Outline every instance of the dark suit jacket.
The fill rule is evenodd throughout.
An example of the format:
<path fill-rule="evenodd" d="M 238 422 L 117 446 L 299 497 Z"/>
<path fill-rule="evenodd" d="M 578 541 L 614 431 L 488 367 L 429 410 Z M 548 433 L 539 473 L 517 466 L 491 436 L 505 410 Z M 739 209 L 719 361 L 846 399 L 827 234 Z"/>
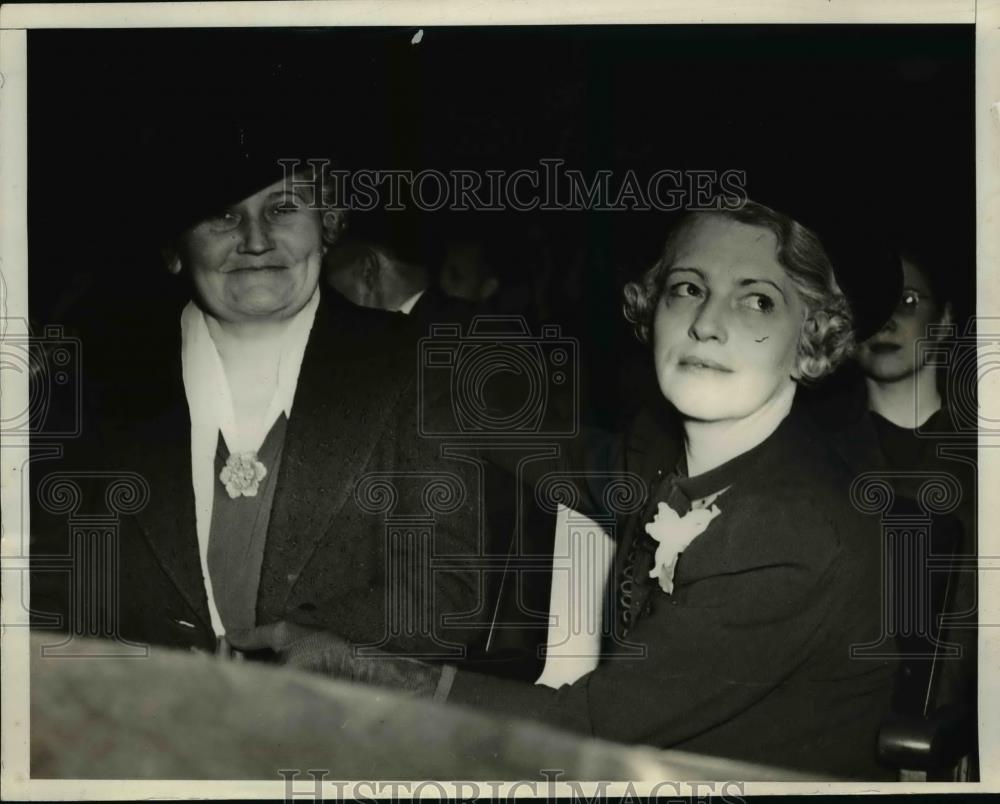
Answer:
<path fill-rule="evenodd" d="M 511 474 L 487 463 L 484 467 L 483 499 L 489 537 L 485 544 L 486 554 L 491 557 L 492 568 L 481 575 L 487 605 L 482 618 L 481 650 L 474 651 L 475 662 L 468 665 L 487 673 L 534 681 L 544 667 L 539 651 L 547 639 L 550 574 L 537 569 L 549 561 L 554 537 L 555 515 L 537 506 L 531 489 L 525 486 L 518 488 Z M 436 286 L 430 285 L 406 317 L 414 338 L 432 338 L 432 327 L 442 325 L 457 326 L 462 334 L 468 336 L 476 315 L 497 316 L 481 304 L 449 296 Z M 515 384 L 503 391 L 512 394 L 514 410 L 523 403 L 526 389 Z M 500 374 L 495 380 L 509 380 L 509 375 Z M 523 571 L 530 566 L 534 571 Z"/>
<path fill-rule="evenodd" d="M 489 312 L 473 302 L 449 296 L 432 284 L 424 292 L 413 307 L 408 316 L 408 320 L 416 327 L 420 336 L 429 335 L 429 327 L 434 324 L 456 323 L 466 327 L 475 315 Z"/>
<path fill-rule="evenodd" d="M 847 378 L 856 380 L 823 406 L 823 399 L 814 400 L 810 410 L 818 424 L 829 432 L 837 450 L 855 474 L 882 472 L 894 495 L 884 516 L 930 522 L 927 535 L 920 529 L 898 528 L 895 537 L 902 553 L 893 557 L 895 601 L 890 609 L 896 619 L 892 626 L 903 658 L 893 708 L 901 714 L 923 717 L 929 694 L 931 711 L 948 704 L 965 712 L 970 738 L 974 740 L 977 687 L 976 573 L 968 571 L 977 553 L 976 501 L 977 497 L 975 433 L 956 431 L 948 407 L 941 408 L 920 427 L 921 434 L 898 427 L 870 410 L 863 379 L 855 372 Z M 947 514 L 935 513 L 927 504 L 933 499 L 921 488 L 929 480 L 939 475 L 950 476 L 962 493 L 955 509 Z M 951 559 L 956 571 L 942 572 L 945 559 Z M 931 619 L 928 630 L 913 625 L 926 617 Z M 932 556 L 937 567 L 930 573 L 926 556 Z M 957 646 L 961 648 L 960 657 L 946 655 Z M 950 490 L 935 502 L 939 505 L 951 497 Z M 942 650 L 939 641 L 950 647 Z"/>
<path fill-rule="evenodd" d="M 529 716 L 606 739 L 671 748 L 835 775 L 887 778 L 875 761 L 877 727 L 888 708 L 894 665 L 884 660 L 851 659 L 851 646 L 877 641 L 880 631 L 880 542 L 877 522 L 854 511 L 848 495 L 851 476 L 798 412 L 793 412 L 766 442 L 717 469 L 676 484 L 692 500 L 731 486 L 717 502 L 721 512 L 682 554 L 676 570 L 674 594 L 667 596 L 647 578 L 650 562 L 637 564 L 635 593 L 640 616 L 624 640 L 618 628 L 610 651 L 595 671 L 557 691 L 458 671 L 449 699 Z M 655 511 L 660 479 L 678 464 L 679 446 L 653 418 L 643 417 L 625 438 L 587 439 L 569 461 L 577 476 L 571 506 L 598 519 L 613 515 L 618 545 L 616 574 L 609 585 L 610 615 L 618 624 L 622 613 L 617 601 L 623 563 Z M 633 483 L 639 478 L 638 502 L 609 492 L 615 482 Z M 618 516 L 608 505 L 617 499 Z"/>
<path fill-rule="evenodd" d="M 461 643 L 471 639 L 473 633 L 445 626 L 441 618 L 477 608 L 478 582 L 466 559 L 478 552 L 482 531 L 476 471 L 472 464 L 438 457 L 438 441 L 417 435 L 418 410 L 433 416 L 434 403 L 417 406 L 413 344 L 398 316 L 351 306 L 330 294 L 321 301 L 305 353 L 287 431 L 263 560 L 257 606 L 258 625 L 283 619 L 329 629 L 353 641 L 434 654 L 439 640 Z M 124 638 L 142 643 L 211 649 L 215 646 L 199 559 L 190 466 L 190 421 L 181 383 L 179 339 L 162 361 L 150 356 L 147 363 L 168 378 L 160 411 L 149 408 L 117 431 L 105 415 L 100 441 L 81 452 L 72 474 L 84 491 L 79 508 L 51 515 L 45 477 L 41 478 L 33 543 L 36 569 L 49 556 L 69 553 L 69 518 L 106 509 L 106 479 L 92 476 L 95 469 L 134 473 L 148 489 L 148 501 L 135 512 L 119 508 L 117 629 Z M 69 614 L 66 577 L 39 571 L 33 575 L 33 609 Z M 415 547 L 421 528 L 433 529 L 433 559 Z M 67 471 L 45 463 L 42 472 Z M 134 391 L 142 382 L 129 378 Z M 155 405 L 149 392 L 145 404 Z"/>

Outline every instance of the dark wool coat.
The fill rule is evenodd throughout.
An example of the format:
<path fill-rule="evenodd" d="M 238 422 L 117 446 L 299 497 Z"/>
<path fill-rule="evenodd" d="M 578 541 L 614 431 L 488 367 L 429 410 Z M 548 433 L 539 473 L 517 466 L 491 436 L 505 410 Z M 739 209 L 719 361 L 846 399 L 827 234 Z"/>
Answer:
<path fill-rule="evenodd" d="M 412 337 L 401 315 L 357 308 L 331 293 L 321 301 L 304 355 L 286 435 L 263 560 L 257 604 L 257 624 L 285 620 L 329 629 L 353 642 L 457 658 L 456 651 L 441 645 L 474 642 L 481 632 L 444 622 L 444 617 L 481 610 L 479 580 L 466 559 L 478 553 L 484 527 L 479 504 L 479 469 L 467 461 L 439 457 L 439 441 L 418 435 L 417 415 L 434 415 L 434 401 L 417 404 L 416 363 Z M 71 473 L 83 488 L 82 506 L 69 514 L 100 513 L 106 502 L 101 477 L 82 477 L 100 470 L 134 473 L 148 489 L 148 501 L 137 512 L 118 514 L 118 600 L 101 602 L 117 607 L 116 626 L 124 639 L 155 645 L 215 649 L 198 551 L 191 473 L 190 421 L 181 381 L 179 339 L 160 362 L 150 361 L 165 378 L 163 404 L 124 424 L 100 418 L 102 437 L 78 454 Z M 33 532 L 33 608 L 38 612 L 70 613 L 66 576 L 44 570 L 46 558 L 70 552 L 67 514 L 52 515 L 50 502 L 34 506 L 38 516 Z M 44 474 L 66 470 L 65 464 L 38 463 L 38 496 L 46 497 Z M 431 550 L 419 548 L 421 529 L 433 531 Z M 133 392 L 142 380 L 129 377 Z"/>
<path fill-rule="evenodd" d="M 640 548 L 633 599 L 636 619 L 624 638 L 620 629 L 597 669 L 559 691 L 458 671 L 448 700 L 528 716 L 605 739 L 676 749 L 834 775 L 885 779 L 875 760 L 877 727 L 888 710 L 895 664 L 887 660 L 852 658 L 852 647 L 877 641 L 880 634 L 880 541 L 877 521 L 854 510 L 849 500 L 850 474 L 800 413 L 793 411 L 770 438 L 754 449 L 701 476 L 676 480 L 670 503 L 674 507 L 678 489 L 690 502 L 729 486 L 717 502 L 721 512 L 681 555 L 669 597 L 654 583 L 642 583 L 652 563 Z M 590 441 L 567 461 L 575 468 L 573 508 L 604 520 L 616 495 L 608 491 L 616 478 L 639 477 L 647 500 L 637 507 L 618 494 L 616 507 L 633 510 L 615 517 L 617 558 L 607 614 L 620 624 L 623 610 L 618 601 L 623 567 L 637 539 L 649 541 L 642 528 L 654 515 L 663 478 L 678 466 L 679 447 L 651 417 L 642 417 L 624 438 Z"/>

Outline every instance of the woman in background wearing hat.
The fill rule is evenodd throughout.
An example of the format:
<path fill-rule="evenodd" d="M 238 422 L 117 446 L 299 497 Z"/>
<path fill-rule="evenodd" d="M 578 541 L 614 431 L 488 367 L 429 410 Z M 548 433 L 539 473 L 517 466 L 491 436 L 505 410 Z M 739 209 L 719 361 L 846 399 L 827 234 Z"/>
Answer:
<path fill-rule="evenodd" d="M 901 264 L 902 286 L 897 305 L 883 325 L 857 348 L 855 360 L 863 379 L 858 395 L 864 409 L 846 404 L 835 434 L 837 444 L 854 471 L 884 475 L 896 496 L 890 513 L 930 521 L 930 542 L 924 549 L 914 545 L 895 571 L 922 574 L 892 585 L 904 593 L 893 605 L 902 620 L 896 625 L 908 666 L 897 687 L 894 708 L 900 714 L 924 717 L 930 714 L 963 725 L 955 746 L 962 742 L 975 758 L 976 668 L 976 590 L 974 564 L 977 553 L 976 502 L 977 498 L 976 447 L 975 351 L 955 352 L 957 278 L 943 273 L 955 257 L 912 239 L 896 259 Z M 948 515 L 924 510 L 923 498 L 931 488 L 947 490 L 937 502 L 953 509 Z M 931 550 L 940 564 L 945 556 L 954 556 L 954 572 L 930 571 L 920 556 Z M 949 385 L 958 395 L 950 401 L 945 392 Z M 936 622 L 938 612 L 947 612 L 946 622 Z M 951 372 L 958 373 L 953 382 L 945 382 Z M 934 621 L 925 624 L 927 610 Z M 924 597 L 931 594 L 933 607 Z"/>
<path fill-rule="evenodd" d="M 876 523 L 854 510 L 849 501 L 850 474 L 793 403 L 798 385 L 826 375 L 846 356 L 852 343 L 851 314 L 816 235 L 781 213 L 751 202 L 739 211 L 689 213 L 670 234 L 660 260 L 626 292 L 626 312 L 650 351 L 664 404 L 618 438 L 589 438 L 570 464 L 577 472 L 548 474 L 548 480 L 573 487 L 569 504 L 596 519 L 616 515 L 617 565 L 608 592 L 607 650 L 596 670 L 557 690 L 412 662 L 359 658 L 349 644 L 280 624 L 268 636 L 294 666 L 336 676 L 406 689 L 530 718 L 607 739 L 671 748 L 830 775 L 874 778 L 886 775 L 875 763 L 877 725 L 888 707 L 893 671 L 891 661 L 851 659 L 851 646 L 872 641 L 879 635 L 879 536 Z M 684 438 L 677 440 L 661 422 L 670 405 L 681 417 Z"/>
<path fill-rule="evenodd" d="M 936 264 L 940 258 L 905 250 L 900 257 L 903 287 L 896 306 L 888 320 L 869 338 L 860 344 L 856 353 L 856 361 L 864 377 L 867 404 L 876 432 L 876 438 L 888 468 L 915 468 L 933 461 L 934 439 L 918 438 L 918 431 L 936 434 L 954 432 L 953 413 L 945 402 L 943 379 L 946 373 L 955 320 L 952 292 Z M 973 394 L 963 395 L 958 404 L 967 407 Z M 974 510 L 973 505 L 965 514 L 967 520 Z"/>

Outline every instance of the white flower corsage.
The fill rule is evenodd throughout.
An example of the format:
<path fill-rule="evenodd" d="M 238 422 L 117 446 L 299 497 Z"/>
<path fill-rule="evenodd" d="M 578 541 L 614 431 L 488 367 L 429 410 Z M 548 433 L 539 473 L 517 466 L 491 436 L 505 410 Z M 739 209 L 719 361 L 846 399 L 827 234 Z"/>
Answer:
<path fill-rule="evenodd" d="M 658 511 L 652 522 L 645 525 L 645 532 L 658 543 L 654 559 L 654 568 L 649 572 L 649 577 L 658 579 L 661 589 L 667 594 L 672 594 L 674 587 L 673 580 L 677 562 L 680 554 L 695 538 L 705 530 L 710 522 L 722 511 L 713 503 L 722 491 L 700 501 L 685 516 L 680 516 L 664 502 L 658 503 Z"/>
<path fill-rule="evenodd" d="M 263 463 L 258 460 L 256 451 L 243 453 L 231 453 L 220 473 L 219 478 L 231 498 L 242 496 L 253 497 L 257 495 L 260 481 L 266 476 L 267 470 Z"/>

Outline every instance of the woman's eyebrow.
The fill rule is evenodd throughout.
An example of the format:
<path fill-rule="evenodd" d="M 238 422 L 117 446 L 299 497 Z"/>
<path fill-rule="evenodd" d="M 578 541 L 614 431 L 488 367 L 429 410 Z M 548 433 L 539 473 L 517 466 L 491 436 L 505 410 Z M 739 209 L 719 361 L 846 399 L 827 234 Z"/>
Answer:
<path fill-rule="evenodd" d="M 752 278 L 744 278 L 737 283 L 741 287 L 754 284 L 762 283 L 771 285 L 773 287 L 781 294 L 782 298 L 787 300 L 784 292 L 780 286 L 770 279 Z"/>
<path fill-rule="evenodd" d="M 694 267 L 680 266 L 673 266 L 667 270 L 666 275 L 669 275 L 678 272 L 690 272 L 695 274 L 704 281 L 705 277 L 700 269 Z"/>
<path fill-rule="evenodd" d="M 292 195 L 301 200 L 305 201 L 306 199 L 297 188 L 289 188 L 288 189 L 284 189 L 272 191 L 269 195 L 269 199 L 273 199 L 286 197 Z"/>

